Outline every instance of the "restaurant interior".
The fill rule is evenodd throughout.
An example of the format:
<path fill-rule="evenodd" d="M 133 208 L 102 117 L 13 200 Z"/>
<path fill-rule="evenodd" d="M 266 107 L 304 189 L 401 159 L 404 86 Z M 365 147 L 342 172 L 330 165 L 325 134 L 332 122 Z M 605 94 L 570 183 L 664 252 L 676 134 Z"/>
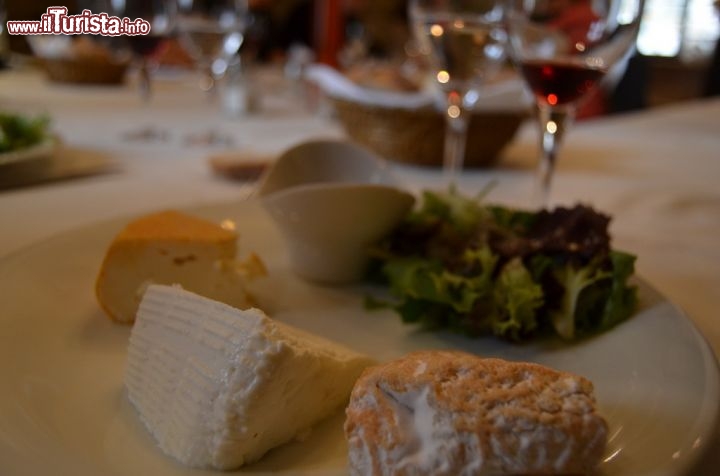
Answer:
<path fill-rule="evenodd" d="M 611 476 L 712 476 L 720 465 L 720 127 L 720 0 L 65 0 L 0 0 L 0 376 L 0 475 L 9 476 L 129 474 L 215 474 L 240 468 L 243 474 L 323 475 L 596 474 Z"/>

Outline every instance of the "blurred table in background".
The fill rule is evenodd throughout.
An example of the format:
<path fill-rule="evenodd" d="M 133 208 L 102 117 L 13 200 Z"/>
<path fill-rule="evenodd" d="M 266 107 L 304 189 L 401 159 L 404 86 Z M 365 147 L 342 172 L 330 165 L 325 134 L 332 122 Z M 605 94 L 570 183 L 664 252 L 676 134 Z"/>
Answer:
<path fill-rule="evenodd" d="M 75 148 L 100 152 L 113 162 L 115 172 L 82 179 L 0 192 L 0 222 L 9 223 L 27 220 L 26 226 L 4 227 L 0 253 L 32 241 L 31 229 L 40 233 L 37 237 L 107 217 L 137 213 L 150 209 L 231 200 L 246 192 L 236 183 L 214 177 L 207 163 L 208 155 L 234 149 L 276 153 L 310 136 L 339 137 L 340 130 L 325 119 L 308 115 L 301 102 L 294 99 L 290 90 L 275 90 L 272 82 L 268 81 L 261 113 L 230 120 L 223 114 L 220 103 L 211 103 L 197 86 L 198 77 L 193 74 L 158 75 L 156 95 L 148 105 L 143 104 L 132 84 L 121 87 L 86 86 L 82 87 L 49 82 L 36 71 L 0 73 L 0 109 L 20 111 L 30 114 L 48 114 L 52 119 L 52 127 L 64 143 Z M 211 135 L 232 140 L 231 144 L 201 145 L 202 137 Z M 138 135 L 143 131 L 165 137 L 143 141 Z"/>
<path fill-rule="evenodd" d="M 54 129 L 70 147 L 106 154 L 115 166 L 111 173 L 0 192 L 0 257 L 61 232 L 98 221 L 170 207 L 179 208 L 248 197 L 252 186 L 213 175 L 206 158 L 227 148 L 275 154 L 300 141 L 320 137 L 344 137 L 339 126 L 329 117 L 312 114 L 283 81 L 263 80 L 263 107 L 258 113 L 229 119 L 223 115 L 218 104 L 210 104 L 197 88 L 194 76 L 158 77 L 156 95 L 150 105 L 142 105 L 133 87 L 76 87 L 49 83 L 34 71 L 15 71 L 0 73 L 0 108 L 32 113 L 45 112 L 52 117 Z M 638 254 L 638 273 L 686 311 L 720 354 L 720 239 L 720 159 L 720 100 L 705 100 L 582 122 L 571 129 L 558 168 L 553 194 L 555 204 L 585 202 L 613 215 L 612 230 L 616 246 Z M 526 123 L 496 169 L 466 171 L 458 185 L 466 192 L 476 192 L 494 183 L 487 200 L 529 207 L 537 141 L 533 123 Z M 443 186 L 440 170 L 398 165 L 394 167 L 405 184 L 413 190 Z M 144 127 L 165 131 L 164 141 L 130 141 L 125 134 Z M 208 133 L 231 138 L 231 145 L 204 145 L 187 138 Z M 716 444 L 712 462 L 696 474 L 713 474 L 720 463 L 720 447 Z"/>

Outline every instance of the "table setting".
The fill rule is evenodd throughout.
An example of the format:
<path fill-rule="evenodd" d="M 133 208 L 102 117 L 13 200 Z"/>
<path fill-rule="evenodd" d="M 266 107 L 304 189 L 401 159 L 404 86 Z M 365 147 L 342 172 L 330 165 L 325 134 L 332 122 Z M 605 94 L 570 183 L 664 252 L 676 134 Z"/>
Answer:
<path fill-rule="evenodd" d="M 576 111 L 593 89 L 614 83 L 634 45 L 643 2 L 608 1 L 569 20 L 542 9 L 543 2 L 412 1 L 407 16 L 421 53 L 422 82 L 399 83 L 395 66 L 346 73 L 324 64 L 302 65 L 302 75 L 289 77 L 281 64 L 249 62 L 238 57 L 244 23 L 226 12 L 244 2 L 219 2 L 226 13 L 173 1 L 165 27 L 178 29 L 194 68 L 151 64 L 152 51 L 138 53 L 122 82 L 89 84 L 55 79 L 41 63 L 25 60 L 0 73 L 0 111 L 22 122 L 34 145 L 0 153 L 0 348 L 4 380 L 0 394 L 0 473 L 10 475 L 71 474 L 214 474 L 235 469 L 244 474 L 447 474 L 522 473 L 675 476 L 714 474 L 720 462 L 720 319 L 719 189 L 720 99 L 710 98 L 576 120 Z M 525 389 L 547 378 L 550 386 L 495 402 L 508 388 Z M 494 381 L 487 376 L 503 371 L 521 382 Z M 511 412 L 485 419 L 518 404 L 524 419 Z M 546 411 L 548 391 L 562 403 Z M 480 416 L 468 407 L 482 399 Z M 221 33 L 207 25 L 225 21 Z M 245 102 L 252 86 L 253 108 Z"/>

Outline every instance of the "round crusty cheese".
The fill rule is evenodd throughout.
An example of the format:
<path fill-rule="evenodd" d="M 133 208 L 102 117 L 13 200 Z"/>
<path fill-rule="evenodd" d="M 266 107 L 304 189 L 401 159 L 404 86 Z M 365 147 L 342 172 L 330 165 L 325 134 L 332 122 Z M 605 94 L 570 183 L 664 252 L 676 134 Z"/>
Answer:
<path fill-rule="evenodd" d="M 608 431 L 606 421 L 596 412 L 592 383 L 585 378 L 539 365 L 479 357 L 457 351 L 424 351 L 412 353 L 401 359 L 367 369 L 355 385 L 346 414 L 345 432 L 348 442 L 351 473 L 355 475 L 421 475 L 586 474 L 596 466 L 603 455 Z"/>

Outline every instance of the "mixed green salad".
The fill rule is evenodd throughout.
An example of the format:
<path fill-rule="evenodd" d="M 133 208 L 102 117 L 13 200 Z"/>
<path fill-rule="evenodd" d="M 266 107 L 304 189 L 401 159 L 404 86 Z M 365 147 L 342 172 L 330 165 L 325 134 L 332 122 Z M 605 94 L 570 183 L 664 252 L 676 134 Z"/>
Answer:
<path fill-rule="evenodd" d="M 28 117 L 17 114 L 13 114 L 5 112 L 0 112 L 0 153 L 12 152 L 30 147 L 42 142 L 50 136 L 49 127 L 49 120 L 46 116 L 32 117 Z"/>
<path fill-rule="evenodd" d="M 574 339 L 606 330 L 631 316 L 637 305 L 636 288 L 627 283 L 634 271 L 635 256 L 611 248 L 608 227 L 610 218 L 584 205 L 531 212 L 484 204 L 482 200 L 465 197 L 454 191 L 444 193 L 425 191 L 418 208 L 409 214 L 393 234 L 373 249 L 374 260 L 370 277 L 389 286 L 393 298 L 390 302 L 368 297 L 368 307 L 392 307 L 408 323 L 418 323 L 428 329 L 448 329 L 472 335 L 492 334 L 515 341 L 546 333 L 555 333 L 564 339 Z"/>

